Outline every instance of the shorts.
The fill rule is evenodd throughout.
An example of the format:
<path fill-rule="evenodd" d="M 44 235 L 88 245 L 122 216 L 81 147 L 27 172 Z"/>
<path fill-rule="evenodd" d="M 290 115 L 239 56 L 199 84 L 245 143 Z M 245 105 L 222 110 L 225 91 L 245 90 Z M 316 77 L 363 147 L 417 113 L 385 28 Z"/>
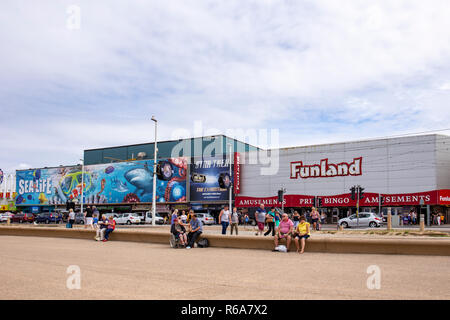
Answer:
<path fill-rule="evenodd" d="M 318 222 L 319 219 L 317 218 L 313 219 L 312 218 L 312 223 Z"/>
<path fill-rule="evenodd" d="M 302 235 L 296 234 L 295 236 L 296 240 L 298 238 L 299 240 L 303 238 L 306 240 L 311 237 L 309 236 L 311 235 Z"/>
<path fill-rule="evenodd" d="M 286 237 L 292 235 L 290 233 L 286 233 L 284 234 L 280 232 L 280 236 L 277 235 L 278 240 L 279 239 L 281 239 L 288 238 Z"/>
<path fill-rule="evenodd" d="M 260 222 L 257 222 L 258 228 L 261 232 L 262 231 L 264 230 L 264 223 Z"/>

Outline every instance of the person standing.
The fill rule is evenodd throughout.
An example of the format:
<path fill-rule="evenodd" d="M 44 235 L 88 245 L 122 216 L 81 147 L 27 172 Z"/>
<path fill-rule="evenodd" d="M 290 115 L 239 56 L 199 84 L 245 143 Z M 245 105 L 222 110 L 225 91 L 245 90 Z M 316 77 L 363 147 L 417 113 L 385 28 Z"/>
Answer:
<path fill-rule="evenodd" d="M 236 234 L 237 235 L 238 235 L 238 231 L 239 217 L 239 213 L 236 207 L 234 207 L 233 210 L 233 212 L 231 216 L 231 235 L 233 235 L 233 231 L 235 228 Z"/>
<path fill-rule="evenodd" d="M 68 220 L 70 227 L 71 228 L 72 228 L 75 221 L 75 213 L 73 209 L 70 209 L 69 211 Z"/>
<path fill-rule="evenodd" d="M 191 218 L 191 220 L 189 224 L 190 231 L 188 235 L 188 244 L 186 248 L 187 249 L 191 249 L 194 245 L 195 242 L 202 233 L 202 226 L 203 228 L 202 222 L 198 219 L 197 218 L 193 210 L 190 210 L 189 214 Z"/>
<path fill-rule="evenodd" d="M 314 206 L 312 209 L 311 215 L 311 219 L 313 226 L 313 230 L 319 230 L 319 221 L 320 215 L 318 211 Z"/>
<path fill-rule="evenodd" d="M 266 214 L 266 218 L 265 222 L 268 227 L 268 229 L 264 234 L 265 237 L 271 233 L 272 233 L 272 236 L 275 236 L 275 217 L 276 219 L 275 209 L 273 206 L 270 211 Z"/>
<path fill-rule="evenodd" d="M 172 212 L 171 221 L 171 225 L 173 225 L 175 221 L 178 217 L 178 209 L 175 209 L 173 213 Z"/>
<path fill-rule="evenodd" d="M 300 213 L 299 215 L 298 211 L 294 211 L 293 220 L 294 225 L 294 229 L 295 231 L 299 223 L 300 219 Z"/>
<path fill-rule="evenodd" d="M 264 204 L 261 204 L 259 208 L 256 210 L 255 215 L 255 219 L 257 224 L 258 230 L 255 235 L 262 235 L 264 230 L 266 217 L 267 213 L 265 209 L 265 208 Z"/>
<path fill-rule="evenodd" d="M 228 227 L 230 223 L 230 213 L 228 205 L 225 205 L 224 209 L 222 210 L 221 211 L 219 217 L 219 224 L 223 225 L 222 226 L 222 235 L 226 235 L 226 232 Z"/>
<path fill-rule="evenodd" d="M 89 205 L 86 209 L 85 216 L 85 230 L 89 225 L 91 229 L 95 228 L 93 226 L 93 211 L 91 207 Z"/>

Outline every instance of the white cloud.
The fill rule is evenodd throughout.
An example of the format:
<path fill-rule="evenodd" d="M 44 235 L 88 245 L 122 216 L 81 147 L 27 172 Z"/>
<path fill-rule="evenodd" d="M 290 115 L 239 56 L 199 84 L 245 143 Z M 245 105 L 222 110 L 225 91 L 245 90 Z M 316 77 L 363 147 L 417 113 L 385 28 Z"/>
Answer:
<path fill-rule="evenodd" d="M 281 128 L 282 145 L 294 145 L 316 140 L 347 139 L 356 135 L 381 136 L 408 130 L 436 129 L 447 125 L 450 118 L 448 85 L 450 65 L 450 7 L 446 1 L 379 1 L 375 4 L 359 1 L 168 1 L 78 1 L 81 11 L 81 30 L 66 29 L 68 1 L 41 1 L 37 4 L 24 1 L 9 1 L 3 4 L 0 14 L 2 46 L 0 53 L 1 83 L 0 100 L 5 120 L 0 130 L 0 144 L 6 155 L 4 167 L 12 168 L 23 160 L 34 166 L 74 163 L 85 148 L 147 142 L 153 139 L 152 123 L 148 120 L 153 113 L 160 119 L 161 138 L 170 138 L 172 131 L 180 127 L 190 130 L 195 120 L 201 120 L 209 127 L 224 131 L 228 128 Z"/>

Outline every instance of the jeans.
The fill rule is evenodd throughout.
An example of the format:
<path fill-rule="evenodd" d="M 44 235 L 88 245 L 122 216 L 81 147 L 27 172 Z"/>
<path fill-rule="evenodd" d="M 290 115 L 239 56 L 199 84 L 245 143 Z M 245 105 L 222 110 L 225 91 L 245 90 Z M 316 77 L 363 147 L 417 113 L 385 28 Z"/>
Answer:
<path fill-rule="evenodd" d="M 109 238 L 110 233 L 111 233 L 115 230 L 111 229 L 106 229 L 104 237 L 107 241 Z"/>
<path fill-rule="evenodd" d="M 264 236 L 266 236 L 270 234 L 270 232 L 272 232 L 272 236 L 275 236 L 275 223 L 273 222 L 268 222 L 267 225 L 268 225 L 268 229 L 266 233 L 264 233 Z"/>
<path fill-rule="evenodd" d="M 237 230 L 236 231 L 236 235 L 238 235 L 238 223 L 231 223 L 231 235 L 233 235 L 233 229 Z"/>
<path fill-rule="evenodd" d="M 201 231 L 198 231 L 194 232 L 190 232 L 188 235 L 188 246 L 192 248 L 197 239 L 202 233 Z"/>
<path fill-rule="evenodd" d="M 222 226 L 222 235 L 226 235 L 226 231 L 229 225 L 229 222 L 225 222 L 223 221 L 221 222 Z"/>

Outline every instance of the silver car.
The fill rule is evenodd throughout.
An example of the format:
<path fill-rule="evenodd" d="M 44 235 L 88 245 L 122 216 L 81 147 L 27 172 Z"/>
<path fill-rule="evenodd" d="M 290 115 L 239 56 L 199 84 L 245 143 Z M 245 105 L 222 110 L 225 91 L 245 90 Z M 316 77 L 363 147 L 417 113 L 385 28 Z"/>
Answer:
<path fill-rule="evenodd" d="M 346 218 L 341 219 L 338 221 L 338 225 L 345 227 L 343 228 L 356 227 L 369 227 L 373 228 L 376 227 L 380 227 L 382 223 L 382 218 L 376 214 L 372 212 L 361 212 L 363 213 L 359 213 L 359 220 L 356 215 L 357 214 L 354 214 Z"/>

